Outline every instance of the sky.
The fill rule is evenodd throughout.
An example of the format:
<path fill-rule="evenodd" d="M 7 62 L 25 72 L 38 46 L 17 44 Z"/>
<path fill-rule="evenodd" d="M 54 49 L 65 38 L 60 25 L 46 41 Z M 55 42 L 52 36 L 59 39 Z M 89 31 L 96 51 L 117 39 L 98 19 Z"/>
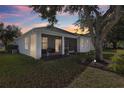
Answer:
<path fill-rule="evenodd" d="M 4 22 L 6 26 L 7 25 L 12 25 L 12 24 L 20 27 L 22 32 L 23 33 L 24 33 L 30 30 L 35 27 L 41 27 L 46 26 L 48 25 L 48 21 L 46 20 L 41 19 L 38 15 L 38 14 L 33 11 L 32 8 L 22 5 L 24 6 L 10 5 L 11 6 L 0 5 L 0 22 Z M 71 15 L 70 15 L 67 13 L 62 13 L 57 15 L 58 22 L 55 26 L 59 27 L 60 28 L 64 29 L 71 32 L 75 32 L 75 29 L 78 27 L 74 26 L 74 24 L 77 20 L 78 19 L 78 15 L 77 14 Z M 106 10 L 106 8 L 107 7 L 101 6 L 103 10 Z"/>

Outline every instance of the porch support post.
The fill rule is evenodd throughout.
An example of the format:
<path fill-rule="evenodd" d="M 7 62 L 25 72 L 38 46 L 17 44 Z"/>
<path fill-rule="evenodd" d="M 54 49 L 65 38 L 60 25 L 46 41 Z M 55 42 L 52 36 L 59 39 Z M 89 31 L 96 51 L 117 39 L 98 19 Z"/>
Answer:
<path fill-rule="evenodd" d="M 65 40 L 63 35 L 62 37 L 62 55 L 66 54 L 65 53 Z"/>
<path fill-rule="evenodd" d="M 36 39 L 36 59 L 40 59 L 42 56 L 42 52 L 41 49 L 42 51 L 41 40 L 41 33 L 39 32 L 37 32 Z"/>

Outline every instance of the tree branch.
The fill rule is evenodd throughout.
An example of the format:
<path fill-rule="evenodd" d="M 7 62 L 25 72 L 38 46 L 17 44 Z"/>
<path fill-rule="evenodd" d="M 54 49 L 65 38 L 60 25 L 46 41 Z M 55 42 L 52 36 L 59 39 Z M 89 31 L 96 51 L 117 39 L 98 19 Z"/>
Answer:
<path fill-rule="evenodd" d="M 121 6 L 115 6 L 114 11 L 113 9 L 113 14 L 112 12 L 110 16 L 109 14 L 109 19 L 108 17 L 109 20 L 105 26 L 103 28 L 101 32 L 101 34 L 100 37 L 101 35 L 101 40 L 103 40 L 107 34 L 112 28 L 119 20 L 121 17 L 121 11 L 120 13 L 121 9 Z"/>

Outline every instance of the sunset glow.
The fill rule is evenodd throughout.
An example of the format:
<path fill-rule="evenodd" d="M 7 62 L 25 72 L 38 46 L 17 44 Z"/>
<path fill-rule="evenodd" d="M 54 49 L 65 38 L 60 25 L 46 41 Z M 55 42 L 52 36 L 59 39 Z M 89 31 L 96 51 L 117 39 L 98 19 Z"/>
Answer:
<path fill-rule="evenodd" d="M 46 26 L 48 25 L 48 21 L 47 20 L 43 20 L 33 11 L 31 10 L 33 9 L 28 6 L 16 6 L 18 5 L 14 6 L 16 5 L 11 6 L 7 6 L 3 5 L 5 6 L 0 6 L 0 22 L 4 22 L 6 26 L 7 25 L 13 25 L 11 24 L 19 26 L 21 29 L 22 33 L 24 33 L 35 27 L 41 27 Z M 86 30 L 82 32 L 77 26 L 73 25 L 71 24 L 73 24 L 77 21 L 78 17 L 78 15 L 77 14 L 71 15 L 70 15 L 67 13 L 58 13 L 57 17 L 58 21 L 58 22 L 55 26 L 66 30 L 73 33 L 87 33 L 87 31 Z M 49 9 L 50 8 L 46 9 L 49 10 Z M 103 7 L 102 5 L 101 7 Z"/>

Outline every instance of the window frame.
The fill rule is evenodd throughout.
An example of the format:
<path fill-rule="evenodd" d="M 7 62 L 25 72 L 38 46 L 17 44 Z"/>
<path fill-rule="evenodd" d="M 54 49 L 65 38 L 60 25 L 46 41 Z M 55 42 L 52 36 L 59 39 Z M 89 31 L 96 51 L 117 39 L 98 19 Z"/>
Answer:
<path fill-rule="evenodd" d="M 48 47 L 48 37 L 42 37 L 42 49 L 46 49 L 47 51 Z"/>

